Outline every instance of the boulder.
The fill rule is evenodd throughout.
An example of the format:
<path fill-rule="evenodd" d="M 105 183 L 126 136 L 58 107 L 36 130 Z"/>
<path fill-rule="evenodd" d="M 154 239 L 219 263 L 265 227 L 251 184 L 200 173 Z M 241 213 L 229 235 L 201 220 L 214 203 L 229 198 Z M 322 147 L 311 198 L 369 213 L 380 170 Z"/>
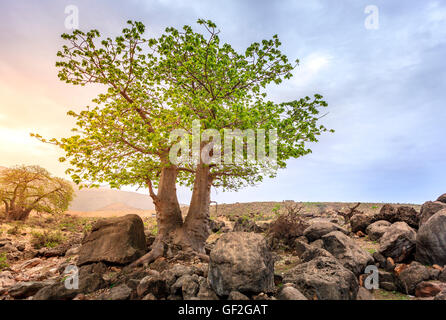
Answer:
<path fill-rule="evenodd" d="M 445 203 L 446 205 L 446 193 L 442 195 L 436 200 L 439 202 Z"/>
<path fill-rule="evenodd" d="M 82 246 L 79 252 L 78 265 L 82 265 L 95 262 L 105 262 L 124 265 L 132 262 L 143 255 L 147 249 L 143 221 L 138 215 L 132 214 L 121 217 L 101 220 L 92 227 L 92 231 L 82 242 Z"/>
<path fill-rule="evenodd" d="M 365 232 L 367 227 L 372 223 L 378 220 L 380 220 L 377 215 L 373 214 L 371 214 L 357 213 L 350 218 L 350 223 L 352 231 L 353 232 L 355 233 L 359 231 Z"/>
<path fill-rule="evenodd" d="M 414 228 L 418 228 L 419 216 L 418 212 L 414 208 L 407 206 L 401 206 L 397 207 L 393 205 L 385 204 L 381 209 L 377 217 L 379 220 L 383 220 L 388 221 L 392 223 L 399 222 L 406 222 L 410 226 Z"/>
<path fill-rule="evenodd" d="M 280 300 L 308 300 L 300 291 L 292 286 L 284 286 L 276 296 L 277 299 Z"/>
<path fill-rule="evenodd" d="M 397 275 L 398 279 L 398 286 L 403 293 L 414 295 L 415 291 L 417 285 L 423 281 L 426 281 L 430 279 L 430 273 L 427 267 L 415 261 L 406 267 Z"/>
<path fill-rule="evenodd" d="M 338 231 L 348 235 L 348 231 L 341 227 L 331 222 L 325 221 L 321 222 L 312 224 L 307 228 L 304 231 L 304 236 L 311 242 L 315 241 L 321 238 L 325 235 L 333 231 Z"/>
<path fill-rule="evenodd" d="M 197 296 L 198 299 L 203 300 L 219 300 L 219 299 L 215 292 L 213 291 L 206 278 L 202 277 L 200 277 L 198 281 L 199 286 L 199 290 Z"/>
<path fill-rule="evenodd" d="M 245 217 L 239 217 L 234 224 L 233 229 L 234 232 L 251 232 L 260 233 L 264 231 L 260 226 L 256 224 L 256 222 L 249 219 L 243 218 Z"/>
<path fill-rule="evenodd" d="M 388 228 L 391 224 L 389 221 L 383 220 L 378 220 L 369 225 L 366 229 L 366 232 L 370 240 L 375 241 L 379 240 L 387 230 Z"/>
<path fill-rule="evenodd" d="M 374 263 L 374 259 L 368 252 L 364 250 L 352 239 L 347 236 L 343 233 L 338 231 L 334 231 L 327 234 L 322 237 L 324 245 L 324 249 L 331 253 L 344 267 L 352 271 L 355 275 L 359 275 L 363 272 L 367 265 L 370 265 Z"/>
<path fill-rule="evenodd" d="M 349 270 L 344 267 L 333 257 L 318 257 L 308 262 L 298 265 L 284 273 L 284 282 L 293 283 L 296 288 L 308 299 L 329 300 L 352 300 L 356 299 L 359 286 L 355 275 Z"/>
<path fill-rule="evenodd" d="M 274 263 L 273 256 L 263 236 L 259 234 L 242 232 L 233 232 L 231 233 L 223 234 L 217 242 L 210 254 L 210 259 L 208 275 L 209 282 L 213 290 L 220 296 L 226 296 L 232 291 L 238 291 L 244 293 L 250 293 L 271 292 L 274 288 Z"/>
<path fill-rule="evenodd" d="M 237 291 L 231 291 L 229 295 L 228 296 L 228 300 L 250 300 L 247 296 Z"/>
<path fill-rule="evenodd" d="M 225 223 L 222 221 L 213 219 L 209 219 L 209 223 L 208 225 L 211 232 L 215 233 L 219 231 L 225 227 Z"/>
<path fill-rule="evenodd" d="M 66 288 L 64 281 L 59 281 L 55 283 L 45 287 L 41 289 L 33 296 L 33 300 L 70 300 L 77 296 L 79 293 L 87 294 L 103 288 L 107 285 L 106 284 L 101 275 L 94 273 L 87 274 L 83 274 L 79 271 L 79 289 L 74 289 Z"/>
<path fill-rule="evenodd" d="M 393 273 L 382 270 L 379 270 L 379 288 L 389 291 L 397 291 L 398 287 L 397 283 L 397 279 Z"/>
<path fill-rule="evenodd" d="M 446 289 L 445 284 L 437 282 L 438 281 L 423 281 L 418 284 L 415 289 L 415 296 L 418 297 L 424 298 L 429 297 L 434 297 L 441 292 Z"/>
<path fill-rule="evenodd" d="M 108 294 L 102 296 L 100 297 L 104 300 L 128 300 L 131 296 L 133 290 L 130 288 L 125 284 L 121 284 L 112 288 Z"/>
<path fill-rule="evenodd" d="M 169 293 L 169 289 L 167 285 L 166 280 L 159 275 L 153 274 L 143 278 L 140 282 L 138 286 L 136 291 L 138 296 L 143 297 L 150 293 L 159 299 L 167 297 L 168 293 Z"/>
<path fill-rule="evenodd" d="M 436 213 L 422 225 L 417 234 L 416 241 L 416 260 L 424 264 L 430 265 L 437 264 L 442 266 L 446 264 L 446 208 Z"/>
<path fill-rule="evenodd" d="M 400 262 L 404 261 L 411 256 L 415 249 L 416 233 L 407 223 L 403 222 L 396 222 L 390 226 L 386 232 L 384 233 L 379 242 L 380 246 L 378 251 L 385 257 L 391 257 L 394 262 Z"/>
<path fill-rule="evenodd" d="M 375 300 L 374 296 L 373 295 L 370 291 L 363 287 L 359 287 L 358 293 L 357 295 L 357 299 L 355 300 Z"/>
<path fill-rule="evenodd" d="M 436 213 L 442 210 L 446 209 L 446 203 L 438 201 L 432 202 L 433 201 L 428 201 L 423 204 L 420 211 L 419 220 L 419 227 L 420 227 L 425 223 Z"/>
<path fill-rule="evenodd" d="M 32 282 L 20 282 L 15 284 L 15 285 L 8 289 L 8 294 L 12 297 L 16 299 L 24 299 L 34 295 L 35 294 L 41 289 L 54 283 L 52 282 L 54 281 L 43 281 L 39 282 L 35 281 L 30 281 Z"/>

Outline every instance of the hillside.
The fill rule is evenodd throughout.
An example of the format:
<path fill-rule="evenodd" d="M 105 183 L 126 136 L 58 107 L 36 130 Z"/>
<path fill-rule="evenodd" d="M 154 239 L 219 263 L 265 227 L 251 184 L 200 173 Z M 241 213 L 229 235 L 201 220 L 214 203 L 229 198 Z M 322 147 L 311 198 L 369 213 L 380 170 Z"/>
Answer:
<path fill-rule="evenodd" d="M 144 210 L 153 210 L 154 206 L 150 196 L 134 192 L 130 192 L 105 188 L 101 187 L 96 189 L 83 189 L 76 191 L 76 195 L 68 210 L 71 211 L 80 211 L 84 212 L 95 211 L 114 211 L 119 210 L 119 206 L 116 207 L 116 204 L 121 204 L 121 209 Z M 115 207 L 109 208 L 107 207 L 115 204 Z"/>

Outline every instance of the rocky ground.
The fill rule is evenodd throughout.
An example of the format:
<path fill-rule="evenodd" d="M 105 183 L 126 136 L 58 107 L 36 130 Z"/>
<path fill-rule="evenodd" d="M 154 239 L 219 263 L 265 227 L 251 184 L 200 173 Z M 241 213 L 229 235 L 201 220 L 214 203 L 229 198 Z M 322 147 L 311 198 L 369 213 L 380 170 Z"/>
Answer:
<path fill-rule="evenodd" d="M 34 215 L 25 223 L 15 223 L 2 220 L 0 227 L 0 299 L 74 299 L 79 300 L 98 299 L 113 300 L 136 299 L 142 300 L 217 299 L 246 300 L 250 299 L 317 300 L 365 300 L 372 299 L 387 300 L 428 299 L 443 300 L 446 296 L 446 194 L 435 201 L 428 201 L 423 206 L 397 205 L 318 203 L 296 203 L 289 201 L 280 204 L 274 203 L 237 204 L 213 206 L 210 224 L 211 233 L 206 246 L 206 254 L 198 255 L 166 248 L 165 258 L 160 258 L 147 266 L 130 269 L 129 264 L 149 250 L 157 231 L 154 218 L 134 215 L 105 219 L 64 215 L 56 216 Z M 367 290 L 371 273 L 365 273 L 369 266 L 377 266 L 379 288 Z"/>

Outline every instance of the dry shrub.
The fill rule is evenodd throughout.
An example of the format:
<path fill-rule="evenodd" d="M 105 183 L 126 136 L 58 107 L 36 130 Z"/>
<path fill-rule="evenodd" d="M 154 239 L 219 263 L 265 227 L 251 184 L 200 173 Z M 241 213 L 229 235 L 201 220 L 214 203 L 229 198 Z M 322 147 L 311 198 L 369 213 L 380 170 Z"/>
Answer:
<path fill-rule="evenodd" d="M 302 206 L 296 203 L 285 203 L 285 208 L 287 212 L 283 214 L 278 214 L 276 220 L 271 223 L 269 227 L 268 233 L 271 238 L 284 244 L 288 246 L 292 246 L 295 239 L 303 235 L 303 231 L 309 226 L 302 218 L 300 215 L 300 211 L 302 210 Z"/>

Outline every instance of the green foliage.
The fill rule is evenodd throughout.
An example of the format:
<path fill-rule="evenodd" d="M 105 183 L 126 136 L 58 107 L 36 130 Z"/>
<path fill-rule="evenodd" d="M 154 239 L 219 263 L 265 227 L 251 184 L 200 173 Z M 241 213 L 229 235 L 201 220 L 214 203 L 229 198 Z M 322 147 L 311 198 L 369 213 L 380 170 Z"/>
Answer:
<path fill-rule="evenodd" d="M 2 271 L 4 269 L 8 268 L 9 266 L 7 259 L 6 253 L 0 253 L 0 271 Z"/>
<path fill-rule="evenodd" d="M 36 249 L 40 249 L 44 247 L 51 248 L 57 247 L 59 245 L 64 242 L 64 238 L 62 233 L 58 231 L 54 232 L 51 232 L 46 231 L 42 232 L 33 232 L 31 242 L 32 246 Z"/>
<path fill-rule="evenodd" d="M 4 204 L 7 216 L 12 219 L 17 220 L 25 220 L 32 210 L 39 212 L 54 213 L 60 213 L 66 210 L 74 196 L 74 190 L 70 182 L 60 178 L 52 176 L 48 171 L 41 167 L 37 166 L 16 166 L 16 167 L 5 169 L 0 172 L 0 201 Z"/>
<path fill-rule="evenodd" d="M 118 188 L 122 185 L 131 185 L 151 187 L 159 182 L 161 168 L 172 164 L 167 159 L 170 150 L 176 141 L 170 141 L 169 134 L 173 129 L 184 129 L 189 136 L 192 120 L 200 120 L 201 130 L 214 129 L 222 135 L 224 129 L 278 129 L 277 165 L 262 161 L 245 162 L 241 164 L 227 164 L 219 163 L 212 166 L 211 173 L 213 185 L 225 189 L 235 189 L 262 181 L 264 176 L 275 177 L 277 169 L 286 167 L 286 160 L 302 156 L 312 152 L 306 144 L 318 141 L 318 135 L 329 130 L 318 124 L 320 109 L 328 106 L 320 94 L 287 102 L 276 103 L 267 99 L 266 89 L 269 84 L 279 84 L 292 77 L 291 71 L 298 65 L 298 59 L 292 64 L 280 50 L 281 42 L 276 34 L 270 39 L 252 43 L 243 51 L 238 51 L 227 43 L 221 43 L 218 29 L 212 21 L 200 19 L 196 23 L 205 30 L 204 34 L 195 31 L 188 25 L 179 30 L 170 27 L 158 38 L 147 39 L 143 37 L 145 26 L 140 22 L 128 21 L 128 25 L 117 38 L 102 38 L 97 30 L 86 32 L 76 30 L 61 37 L 67 42 L 57 54 L 60 80 L 74 85 L 101 84 L 108 88 L 93 100 L 94 106 L 77 113 L 70 110 L 69 115 L 75 118 L 76 126 L 71 137 L 47 140 L 36 134 L 32 134 L 42 141 L 54 144 L 63 149 L 66 155 L 59 161 L 69 161 L 71 166 L 67 171 L 75 182 L 92 181 L 98 183 L 107 182 L 112 187 Z M 196 163 L 189 161 L 179 167 L 178 183 L 191 186 L 195 175 Z"/>

